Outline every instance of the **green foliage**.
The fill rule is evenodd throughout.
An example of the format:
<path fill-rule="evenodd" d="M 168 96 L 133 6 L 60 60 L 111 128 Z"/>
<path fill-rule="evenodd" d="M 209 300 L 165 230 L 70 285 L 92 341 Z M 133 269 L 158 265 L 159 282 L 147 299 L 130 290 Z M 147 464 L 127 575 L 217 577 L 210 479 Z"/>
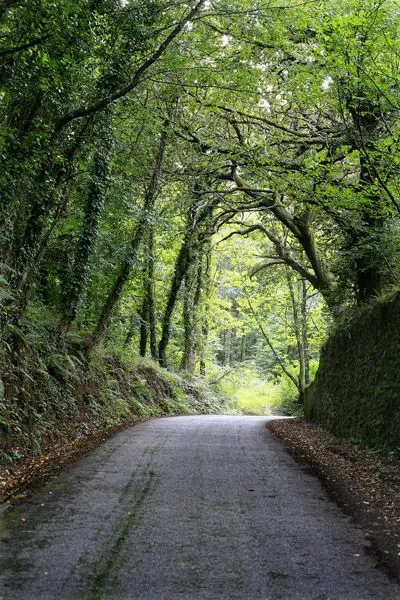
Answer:
<path fill-rule="evenodd" d="M 303 400 L 299 398 L 299 390 L 292 384 L 294 383 L 285 377 L 281 377 L 278 387 L 279 392 L 275 403 L 274 404 L 274 408 L 285 415 L 289 416 L 304 417 L 304 407 Z M 317 372 L 319 363 L 317 360 L 312 360 L 310 364 L 310 379 L 313 381 Z M 291 367 L 291 372 L 295 375 L 298 371 L 298 365 L 294 363 Z"/>
<path fill-rule="evenodd" d="M 399 343 L 397 332 L 400 325 L 400 303 L 398 293 L 393 298 L 374 302 L 346 323 L 337 327 L 330 337 L 322 353 L 320 365 L 314 385 L 315 404 L 312 418 L 335 434 L 358 443 L 367 448 L 384 450 L 398 455 L 400 446 L 400 407 L 398 391 L 400 385 L 398 365 Z"/>
<path fill-rule="evenodd" d="M 247 414 L 270 414 L 279 393 L 278 388 L 275 384 L 262 378 L 262 374 L 258 371 L 256 366 L 251 363 L 244 363 L 229 371 L 218 369 L 210 375 L 216 380 L 220 379 L 215 385 L 216 390 L 220 396 L 227 399 L 228 405 L 231 411 Z"/>
<path fill-rule="evenodd" d="M 192 414 L 200 412 L 220 412 L 223 408 L 221 401 L 217 400 L 204 380 L 191 379 L 190 384 L 179 376 L 169 373 L 150 360 L 130 362 L 125 354 L 122 361 L 118 356 L 103 352 L 98 354 L 89 369 L 75 357 L 64 354 L 52 355 L 47 359 L 48 369 L 31 356 L 24 361 L 24 368 L 20 367 L 18 371 L 8 372 L 13 366 L 3 364 L 5 390 L 10 391 L 14 385 L 19 401 L 12 403 L 0 402 L 0 427 L 4 432 L 3 451 L 11 460 L 33 453 L 40 454 L 47 445 L 55 441 L 66 440 L 87 435 L 94 430 L 156 416 L 179 414 Z"/>
<path fill-rule="evenodd" d="M 299 393 L 298 391 L 291 381 L 285 378 L 281 380 L 279 387 L 279 395 L 275 406 L 277 410 L 285 415 L 291 416 L 304 417 L 304 412 L 302 403 L 299 399 Z M 295 368 L 292 372 L 296 372 Z"/>
<path fill-rule="evenodd" d="M 234 397 L 234 410 L 261 412 L 274 403 L 287 413 L 300 412 L 296 398 L 308 383 L 328 328 L 361 305 L 398 286 L 400 274 L 399 212 L 400 132 L 398 51 L 400 32 L 397 3 L 353 0 L 258 5 L 246 0 L 188 3 L 135 0 L 98 2 L 60 0 L 50 3 L 8 2 L 0 11 L 2 39 L 0 89 L 0 329 L 5 396 L 1 411 L 3 429 L 41 441 L 58 422 L 82 417 L 84 423 L 115 423 L 137 412 L 141 416 L 188 411 L 220 411 L 202 378 L 203 391 L 194 393 L 187 375 L 168 374 L 152 364 L 132 370 L 139 353 L 157 356 L 163 364 L 216 378 L 223 367 L 233 373 L 220 381 L 222 394 Z"/>

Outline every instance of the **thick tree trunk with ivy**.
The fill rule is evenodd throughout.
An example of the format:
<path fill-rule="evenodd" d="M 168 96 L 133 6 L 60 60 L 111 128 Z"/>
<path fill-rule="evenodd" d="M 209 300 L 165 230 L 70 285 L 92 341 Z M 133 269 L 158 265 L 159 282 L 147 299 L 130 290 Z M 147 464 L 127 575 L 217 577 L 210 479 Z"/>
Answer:
<path fill-rule="evenodd" d="M 367 302 L 381 293 L 384 282 L 382 270 L 382 253 L 380 249 L 380 238 L 382 234 L 385 221 L 383 212 L 385 208 L 382 204 L 382 198 L 370 189 L 374 186 L 374 179 L 371 171 L 372 167 L 365 156 L 361 155 L 360 160 L 360 192 L 366 195 L 367 201 L 361 215 L 361 222 L 357 237 L 353 236 L 353 242 L 356 248 L 357 256 L 355 262 L 357 299 L 360 304 Z"/>
<path fill-rule="evenodd" d="M 145 285 L 145 292 L 147 299 L 147 312 L 149 335 L 150 349 L 150 353 L 153 360 L 157 360 L 158 351 L 157 348 L 156 321 L 154 291 L 155 286 L 154 275 L 155 264 L 154 235 L 154 227 L 150 226 L 148 233 L 148 246 L 147 269 L 147 274 L 144 285 Z"/>
<path fill-rule="evenodd" d="M 184 342 L 184 346 L 181 365 L 181 368 L 191 374 L 195 373 L 196 355 L 199 339 L 199 317 L 198 313 L 201 297 L 203 282 L 203 257 L 199 255 L 185 275 L 185 286 L 183 304 Z"/>
<path fill-rule="evenodd" d="M 301 323 L 301 335 L 303 352 L 304 360 L 304 378 L 305 386 L 309 385 L 310 381 L 310 362 L 309 339 L 309 335 L 308 320 L 309 320 L 307 303 L 308 299 L 307 290 L 307 284 L 306 280 L 302 279 L 301 282 L 301 301 L 300 305 Z"/>
<path fill-rule="evenodd" d="M 153 172 L 145 194 L 141 215 L 135 228 L 129 245 L 126 250 L 125 255 L 113 284 L 103 305 L 95 328 L 85 346 L 85 354 L 88 356 L 96 345 L 100 342 L 106 331 L 112 314 L 116 307 L 121 296 L 123 290 L 130 277 L 131 271 L 136 262 L 138 251 L 143 238 L 149 226 L 149 219 L 153 210 L 155 201 L 160 189 L 163 163 L 167 140 L 167 133 L 165 127 L 161 134 Z"/>
<path fill-rule="evenodd" d="M 196 184 L 194 192 L 195 201 L 189 212 L 183 241 L 175 263 L 174 273 L 169 292 L 163 318 L 161 337 L 158 350 L 158 357 L 159 361 L 162 366 L 167 366 L 167 359 L 166 352 L 170 337 L 171 320 L 181 286 L 185 276 L 192 263 L 202 253 L 204 244 L 209 240 L 210 234 L 210 220 L 214 207 L 212 202 L 204 204 L 202 199 L 200 185 Z"/>
<path fill-rule="evenodd" d="M 170 337 L 170 329 L 172 316 L 181 286 L 187 271 L 193 259 L 193 250 L 192 245 L 195 234 L 192 229 L 192 222 L 190 221 L 189 225 L 186 229 L 185 235 L 179 252 L 175 262 L 174 272 L 167 298 L 167 301 L 163 316 L 161 336 L 158 349 L 158 359 L 161 366 L 167 367 L 167 359 L 166 352 Z"/>
<path fill-rule="evenodd" d="M 99 229 L 100 220 L 103 209 L 109 176 L 110 154 L 112 146 L 112 140 L 110 136 L 108 119 L 100 125 L 102 129 L 106 129 L 105 134 L 106 138 L 96 151 L 93 160 L 91 179 L 88 188 L 84 211 L 84 218 L 82 231 L 78 242 L 74 260 L 64 290 L 62 306 L 63 312 L 58 331 L 58 341 L 62 343 L 68 333 L 75 318 L 83 295 L 87 286 L 91 262 L 94 251 Z"/>
<path fill-rule="evenodd" d="M 356 144 L 359 151 L 359 176 L 358 191 L 360 195 L 360 204 L 359 221 L 349 233 L 352 240 L 352 248 L 355 255 L 355 287 L 358 303 L 362 304 L 381 294 L 384 283 L 383 273 L 385 265 L 382 259 L 381 237 L 389 212 L 387 192 L 388 188 L 379 176 L 379 163 L 381 159 L 376 151 L 374 139 L 379 134 L 382 118 L 381 107 L 378 100 L 371 101 L 361 87 L 356 94 L 349 94 L 346 99 L 346 103 L 352 118 L 353 124 L 356 134 Z"/>
<path fill-rule="evenodd" d="M 145 263 L 143 273 L 143 292 L 144 294 L 140 311 L 140 320 L 139 354 L 144 357 L 146 355 L 149 344 L 150 354 L 153 360 L 157 359 L 156 322 L 155 313 L 154 290 L 154 227 L 150 226 L 147 232 L 146 238 L 147 244 L 145 254 Z"/>
<path fill-rule="evenodd" d="M 141 310 L 133 312 L 129 320 L 129 323 L 124 342 L 124 347 L 129 346 L 138 328 L 140 328 L 141 318 Z"/>
<path fill-rule="evenodd" d="M 146 295 L 143 299 L 140 311 L 139 310 L 140 320 L 140 327 L 139 348 L 139 352 L 140 356 L 145 357 L 146 355 L 149 331 L 148 330 L 148 300 Z"/>
<path fill-rule="evenodd" d="M 186 273 L 184 277 L 183 304 L 183 308 L 182 312 L 184 331 L 184 339 L 181 363 L 181 369 L 190 373 L 194 373 L 195 365 L 196 326 L 196 318 L 194 312 L 193 287 L 195 284 L 194 280 L 193 265 Z"/>
<path fill-rule="evenodd" d="M 209 327 L 208 320 L 204 319 L 201 330 L 202 337 L 201 342 L 202 343 L 201 350 L 200 359 L 199 372 L 201 376 L 206 376 L 207 371 L 206 358 L 206 346 L 209 333 Z"/>
<path fill-rule="evenodd" d="M 150 225 L 146 238 L 148 243 L 146 248 L 145 265 L 143 276 L 143 281 L 144 295 L 140 312 L 141 321 L 140 325 L 139 354 L 144 357 L 147 352 L 148 342 L 150 349 L 150 354 L 153 360 L 157 359 L 156 321 L 155 314 L 154 289 L 154 227 Z"/>

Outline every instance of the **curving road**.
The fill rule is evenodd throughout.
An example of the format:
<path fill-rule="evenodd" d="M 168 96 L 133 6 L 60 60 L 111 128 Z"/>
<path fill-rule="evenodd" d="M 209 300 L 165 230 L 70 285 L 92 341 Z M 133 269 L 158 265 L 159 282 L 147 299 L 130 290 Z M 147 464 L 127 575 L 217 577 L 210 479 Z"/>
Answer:
<path fill-rule="evenodd" d="M 400 588 L 374 567 L 374 560 L 363 552 L 366 541 L 362 532 L 328 499 L 319 482 L 286 453 L 281 443 L 272 437 L 265 428 L 266 417 L 193 416 L 152 420 L 118 434 L 58 477 L 20 506 L 6 520 L 2 531 L 0 595 L 5 600 L 94 599 L 184 600 L 217 599 L 268 600 L 399 600 Z"/>

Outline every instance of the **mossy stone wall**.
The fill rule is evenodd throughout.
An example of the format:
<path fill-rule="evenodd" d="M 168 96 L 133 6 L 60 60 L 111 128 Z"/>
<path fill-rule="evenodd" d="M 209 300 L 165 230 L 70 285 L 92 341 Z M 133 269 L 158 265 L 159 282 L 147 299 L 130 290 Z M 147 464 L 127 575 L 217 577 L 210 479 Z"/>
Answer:
<path fill-rule="evenodd" d="M 387 302 L 377 302 L 372 306 L 365 309 L 348 323 L 340 326 L 330 336 L 322 352 L 319 369 L 308 400 L 306 416 L 315 422 L 322 425 L 336 435 L 359 443 L 366 447 L 384 449 L 389 452 L 400 453 L 400 293 Z"/>

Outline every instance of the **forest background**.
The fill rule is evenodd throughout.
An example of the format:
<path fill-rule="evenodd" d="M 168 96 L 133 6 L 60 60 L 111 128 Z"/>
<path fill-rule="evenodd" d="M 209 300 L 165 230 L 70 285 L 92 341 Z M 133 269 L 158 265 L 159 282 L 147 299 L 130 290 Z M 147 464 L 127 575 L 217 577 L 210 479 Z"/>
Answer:
<path fill-rule="evenodd" d="M 230 402 L 229 409 L 260 413 L 273 405 L 290 414 L 301 414 L 305 390 L 317 369 L 319 349 L 335 324 L 354 318 L 362 306 L 399 290 L 399 138 L 399 7 L 397 1 L 205 0 L 190 2 L 158 0 L 3 0 L 0 6 L 0 228 L 0 321 L 1 349 L 0 422 L 4 436 L 37 448 L 64 422 L 78 422 L 81 432 L 90 423 L 118 422 L 133 410 L 152 415 L 146 393 L 150 370 L 185 391 L 191 385 L 202 386 L 203 409 L 214 407 L 206 383 L 211 382 Z M 182 398 L 177 394 L 170 411 L 185 410 Z M 122 373 L 131 370 L 129 385 Z"/>

